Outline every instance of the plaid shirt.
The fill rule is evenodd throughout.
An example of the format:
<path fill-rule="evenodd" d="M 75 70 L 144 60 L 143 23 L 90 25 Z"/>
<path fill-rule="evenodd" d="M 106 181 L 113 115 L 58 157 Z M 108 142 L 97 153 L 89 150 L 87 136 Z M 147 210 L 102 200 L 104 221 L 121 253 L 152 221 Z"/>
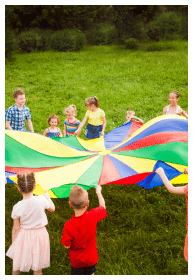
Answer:
<path fill-rule="evenodd" d="M 25 119 L 31 119 L 31 115 L 30 111 L 28 107 L 24 105 L 22 110 L 21 111 L 18 109 L 16 104 L 14 104 L 14 105 L 8 108 L 5 113 L 5 118 L 6 120 L 11 122 L 10 124 L 13 130 L 22 131 L 26 131 L 24 123 Z"/>

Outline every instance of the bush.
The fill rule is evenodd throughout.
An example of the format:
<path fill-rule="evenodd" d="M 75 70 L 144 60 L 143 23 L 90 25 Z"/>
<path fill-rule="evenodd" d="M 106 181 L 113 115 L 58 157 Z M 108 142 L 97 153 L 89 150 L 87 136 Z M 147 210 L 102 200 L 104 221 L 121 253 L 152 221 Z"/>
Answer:
<path fill-rule="evenodd" d="M 117 29 L 107 24 L 99 24 L 95 26 L 95 27 L 90 30 L 87 36 L 88 40 L 91 45 L 106 45 L 111 44 L 117 40 L 118 34 Z"/>
<path fill-rule="evenodd" d="M 173 50 L 175 49 L 175 46 L 173 45 L 171 41 L 161 41 L 157 42 L 153 42 L 149 43 L 146 47 L 146 51 L 151 52 L 158 51 Z"/>
<path fill-rule="evenodd" d="M 84 34 L 78 30 L 74 29 L 70 30 L 71 29 L 67 29 L 59 31 L 56 32 L 51 36 L 50 45 L 53 50 L 58 51 L 64 52 L 71 51 L 75 51 L 83 49 L 86 43 L 86 38 Z"/>
<path fill-rule="evenodd" d="M 40 35 L 39 37 L 38 33 L 33 30 L 32 31 L 28 31 L 24 32 L 21 33 L 18 38 L 19 46 L 21 49 L 21 51 L 29 53 L 32 51 L 37 49 L 40 39 Z"/>
<path fill-rule="evenodd" d="M 15 48 L 15 42 L 14 33 L 12 29 L 8 28 L 6 28 L 5 31 L 5 57 L 8 58 L 12 58 L 12 53 Z"/>
<path fill-rule="evenodd" d="M 182 23 L 183 23 L 182 16 L 181 16 L 174 12 L 168 12 L 162 14 L 156 19 L 148 24 L 146 28 L 146 32 L 150 39 L 153 40 L 157 41 L 162 40 L 173 40 L 180 36 L 181 35 Z"/>
<path fill-rule="evenodd" d="M 140 45 L 138 40 L 133 38 L 132 38 L 125 40 L 125 45 L 126 49 L 131 49 L 135 50 L 139 49 Z"/>

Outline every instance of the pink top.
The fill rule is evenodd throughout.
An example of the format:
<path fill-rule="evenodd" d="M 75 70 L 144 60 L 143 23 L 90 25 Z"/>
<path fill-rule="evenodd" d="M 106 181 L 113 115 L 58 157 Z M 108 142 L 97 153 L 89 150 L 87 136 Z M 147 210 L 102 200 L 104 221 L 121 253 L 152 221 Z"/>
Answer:
<path fill-rule="evenodd" d="M 43 227 L 48 224 L 47 215 L 46 217 L 45 209 L 47 209 L 50 207 L 50 203 L 44 196 L 40 195 L 41 196 L 34 196 L 30 198 L 21 200 L 16 204 L 14 206 L 11 215 L 12 219 L 20 219 L 20 227 L 26 229 L 37 229 Z"/>
<path fill-rule="evenodd" d="M 188 183 L 184 188 L 184 192 L 186 195 L 187 211 L 187 215 L 186 228 L 188 231 Z"/>

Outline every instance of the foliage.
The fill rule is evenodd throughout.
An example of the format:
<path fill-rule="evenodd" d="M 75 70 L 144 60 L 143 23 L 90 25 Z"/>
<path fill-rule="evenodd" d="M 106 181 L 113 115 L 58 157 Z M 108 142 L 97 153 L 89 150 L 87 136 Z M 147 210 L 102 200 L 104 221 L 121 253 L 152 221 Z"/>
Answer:
<path fill-rule="evenodd" d="M 36 31 L 33 30 L 20 33 L 18 39 L 18 43 L 20 48 L 22 52 L 30 53 L 30 52 L 35 50 L 37 49 L 39 45 L 40 37 Z"/>
<path fill-rule="evenodd" d="M 135 50 L 139 49 L 140 45 L 138 40 L 133 38 L 129 38 L 131 39 L 127 39 L 125 42 L 125 45 L 126 49 L 131 49 Z"/>
<path fill-rule="evenodd" d="M 87 33 L 88 42 L 92 45 L 106 45 L 111 44 L 117 40 L 117 35 L 118 37 L 117 30 L 117 29 L 112 26 L 108 24 L 99 24 L 97 25 L 96 25 L 91 29 Z"/>
<path fill-rule="evenodd" d="M 174 44 L 170 41 L 161 41 L 157 42 L 151 42 L 147 44 L 145 48 L 147 52 L 148 51 L 149 52 L 159 51 L 174 50 L 172 51 L 176 50 L 176 44 Z"/>
<path fill-rule="evenodd" d="M 146 122 L 151 119 L 162 114 L 163 107 L 168 104 L 168 95 L 171 90 L 178 90 L 180 94 L 179 105 L 186 111 L 188 107 L 188 41 L 172 41 L 174 49 L 157 53 L 140 50 L 130 52 L 120 45 L 100 46 L 87 46 L 80 52 L 63 53 L 50 51 L 42 52 L 33 52 L 26 54 L 17 54 L 14 61 L 8 62 L 5 66 L 5 109 L 14 104 L 12 92 L 19 87 L 23 89 L 27 98 L 26 104 L 30 109 L 35 132 L 42 134 L 47 127 L 47 119 L 53 112 L 59 116 L 60 120 L 59 128 L 63 131 L 63 122 L 66 117 L 63 113 L 65 107 L 75 103 L 77 110 L 77 117 L 80 121 L 84 118 L 86 110 L 84 102 L 87 97 L 94 95 L 99 99 L 100 108 L 105 111 L 107 122 L 106 133 L 114 128 L 123 124 L 125 120 L 125 112 L 129 109 L 134 110 L 136 115 Z M 100 222 L 97 227 L 97 245 L 99 258 L 96 275 L 183 275 L 188 273 L 188 264 L 185 260 L 183 254 L 184 241 L 186 233 L 186 196 L 171 194 L 162 186 L 147 190 L 135 185 L 120 186 L 116 185 L 102 186 L 102 191 L 107 207 L 107 218 Z M 50 267 L 42 270 L 44 275 L 70 275 L 69 251 L 64 248 L 61 243 L 61 237 L 64 223 L 71 218 L 73 212 L 68 203 L 68 199 L 53 199 L 57 210 L 53 213 L 46 213 L 48 217 L 48 224 L 47 228 L 50 237 L 51 255 Z M 12 208 L 22 197 L 15 185 L 7 184 L 5 188 L 5 251 L 11 244 L 11 234 L 13 222 L 11 215 Z M 89 210 L 98 206 L 98 200 L 94 189 L 90 189 L 89 194 Z M 12 260 L 5 256 L 5 275 L 12 274 Z M 84 138 L 84 127 L 81 132 L 80 138 Z M 33 274 L 31 272 L 22 274 Z"/>
<path fill-rule="evenodd" d="M 71 29 L 67 29 L 59 31 L 58 31 L 52 34 L 50 41 L 51 49 L 62 52 L 73 51 L 77 51 L 83 49 L 86 43 L 86 38 L 84 34 L 80 31 L 75 29 L 69 30 Z"/>
<path fill-rule="evenodd" d="M 14 33 L 12 29 L 7 27 L 5 33 L 5 57 L 9 59 L 13 58 L 12 57 L 12 52 L 14 51 L 15 47 L 15 40 Z"/>
<path fill-rule="evenodd" d="M 147 25 L 146 30 L 147 34 L 151 40 L 159 41 L 160 40 L 171 40 L 176 39 L 177 34 L 178 35 L 181 35 L 182 25 L 182 16 L 174 12 L 169 12 L 159 15 L 159 17 L 152 21 Z"/>

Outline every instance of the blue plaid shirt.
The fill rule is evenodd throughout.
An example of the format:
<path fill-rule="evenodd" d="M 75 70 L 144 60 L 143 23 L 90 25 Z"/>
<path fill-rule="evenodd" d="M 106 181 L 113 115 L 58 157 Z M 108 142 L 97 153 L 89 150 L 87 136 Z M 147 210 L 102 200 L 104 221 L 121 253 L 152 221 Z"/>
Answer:
<path fill-rule="evenodd" d="M 28 107 L 24 105 L 22 110 L 20 111 L 15 103 L 14 105 L 8 108 L 5 113 L 5 118 L 6 120 L 11 122 L 10 124 L 13 130 L 22 131 L 26 131 L 24 123 L 25 119 L 31 119 L 31 115 L 30 111 Z"/>

